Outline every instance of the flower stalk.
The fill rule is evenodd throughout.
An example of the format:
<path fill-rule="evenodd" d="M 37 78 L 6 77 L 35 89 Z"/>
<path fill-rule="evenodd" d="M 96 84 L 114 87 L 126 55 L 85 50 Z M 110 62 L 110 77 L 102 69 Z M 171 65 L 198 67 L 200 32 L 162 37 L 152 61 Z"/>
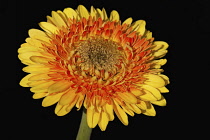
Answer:
<path fill-rule="evenodd" d="M 91 132 L 92 132 L 92 128 L 89 127 L 87 123 L 86 109 L 84 108 L 82 115 L 81 121 L 78 133 L 76 139 L 77 140 L 90 140 Z"/>

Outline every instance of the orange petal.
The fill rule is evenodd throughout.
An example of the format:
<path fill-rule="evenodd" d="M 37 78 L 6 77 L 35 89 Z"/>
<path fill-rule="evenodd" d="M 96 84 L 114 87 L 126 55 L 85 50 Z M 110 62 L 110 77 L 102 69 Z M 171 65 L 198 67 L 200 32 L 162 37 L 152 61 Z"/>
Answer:
<path fill-rule="evenodd" d="M 116 114 L 120 120 L 124 125 L 128 125 L 128 117 L 126 113 L 124 111 L 114 99 L 114 110 Z"/>
<path fill-rule="evenodd" d="M 64 80 L 60 80 L 62 81 L 59 81 L 52 85 L 48 88 L 48 92 L 49 94 L 52 93 L 57 93 L 65 91 L 70 88 L 71 82 Z"/>

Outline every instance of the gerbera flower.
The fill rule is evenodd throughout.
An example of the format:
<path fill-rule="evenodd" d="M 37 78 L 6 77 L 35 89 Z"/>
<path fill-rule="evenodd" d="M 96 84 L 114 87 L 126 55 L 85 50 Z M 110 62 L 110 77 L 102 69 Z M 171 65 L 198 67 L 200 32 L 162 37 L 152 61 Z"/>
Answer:
<path fill-rule="evenodd" d="M 144 20 L 139 20 L 132 23 L 132 18 L 129 18 L 122 22 L 117 11 L 113 10 L 108 18 L 105 9 L 96 9 L 92 6 L 90 12 L 83 6 L 79 5 L 77 9 L 67 8 L 62 11 L 52 11 L 52 16 L 47 16 L 47 22 L 40 22 L 39 25 L 44 31 L 36 29 L 29 29 L 29 38 L 26 39 L 26 43 L 22 44 L 18 51 L 21 62 L 27 65 L 22 71 L 30 73 L 20 81 L 20 85 L 24 87 L 31 87 L 29 91 L 34 92 L 33 99 L 44 98 L 41 106 L 46 107 L 56 104 L 55 113 L 59 116 L 67 115 L 75 105 L 78 110 L 83 106 L 87 109 L 87 123 L 90 128 L 94 128 L 97 124 L 103 132 L 107 128 L 108 122 L 114 120 L 114 112 L 124 125 L 128 125 L 128 115 L 134 116 L 134 113 L 140 114 L 142 113 L 149 116 L 155 116 L 156 113 L 153 104 L 161 106 L 166 106 L 166 101 L 161 93 L 169 92 L 165 86 L 170 83 L 168 77 L 162 74 L 163 70 L 159 68 L 166 63 L 166 59 L 159 59 L 167 53 L 168 43 L 161 41 L 154 41 L 152 33 L 144 28 L 146 24 Z"/>

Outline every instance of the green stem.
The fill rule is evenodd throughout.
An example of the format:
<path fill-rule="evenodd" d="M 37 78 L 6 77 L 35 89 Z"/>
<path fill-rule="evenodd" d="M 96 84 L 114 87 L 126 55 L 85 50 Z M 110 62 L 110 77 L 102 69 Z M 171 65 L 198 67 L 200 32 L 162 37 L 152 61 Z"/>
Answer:
<path fill-rule="evenodd" d="M 76 140 L 90 140 L 90 136 L 92 131 L 92 128 L 89 128 L 88 123 L 87 125 L 87 120 L 86 109 L 84 108 L 81 121 L 79 130 L 77 136 Z"/>

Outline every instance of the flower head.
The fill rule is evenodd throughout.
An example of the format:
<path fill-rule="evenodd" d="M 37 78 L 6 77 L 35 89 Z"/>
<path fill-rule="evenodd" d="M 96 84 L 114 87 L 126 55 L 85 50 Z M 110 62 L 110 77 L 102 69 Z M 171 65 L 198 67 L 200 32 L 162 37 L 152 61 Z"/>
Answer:
<path fill-rule="evenodd" d="M 166 101 L 161 94 L 169 91 L 165 86 L 169 83 L 168 77 L 162 74 L 163 70 L 159 68 L 166 63 L 166 59 L 159 59 L 167 53 L 168 43 L 161 41 L 154 41 L 151 32 L 145 29 L 146 24 L 144 20 L 139 20 L 132 23 L 132 17 L 121 23 L 118 12 L 113 10 L 108 18 L 105 9 L 96 9 L 92 6 L 90 12 L 83 6 L 79 5 L 77 9 L 67 8 L 62 11 L 52 11 L 52 16 L 47 16 L 47 22 L 40 22 L 40 26 L 44 31 L 36 29 L 29 29 L 29 35 L 30 37 L 26 39 L 26 43 L 22 44 L 18 51 L 21 62 L 27 65 L 22 71 L 30 73 L 20 81 L 20 85 L 24 87 L 31 87 L 29 91 L 34 92 L 33 99 L 43 98 L 42 106 L 46 107 L 57 103 L 55 110 L 55 114 L 62 116 L 70 112 L 75 105 L 79 110 L 83 105 L 87 110 L 87 121 L 90 128 L 94 128 L 98 124 L 102 131 L 106 129 L 108 122 L 114 120 L 114 112 L 124 125 L 128 125 L 128 119 L 127 114 L 134 116 L 134 113 L 152 116 L 156 115 L 153 105 L 166 106 Z"/>

